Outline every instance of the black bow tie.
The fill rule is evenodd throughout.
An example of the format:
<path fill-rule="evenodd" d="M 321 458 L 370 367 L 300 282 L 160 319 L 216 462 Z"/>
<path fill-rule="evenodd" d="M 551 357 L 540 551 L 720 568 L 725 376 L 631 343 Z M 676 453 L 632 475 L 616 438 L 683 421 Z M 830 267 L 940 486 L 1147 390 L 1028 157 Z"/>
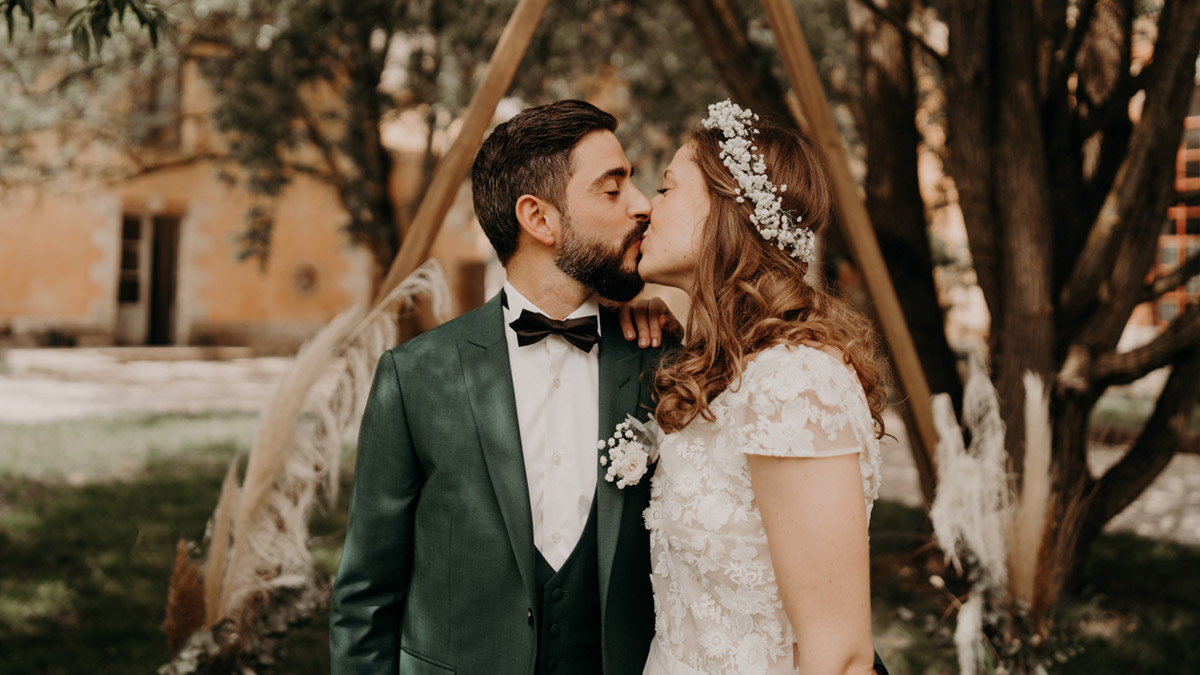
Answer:
<path fill-rule="evenodd" d="M 600 339 L 598 331 L 598 320 L 595 315 L 562 320 L 554 320 L 542 314 L 524 309 L 518 318 L 508 325 L 517 333 L 518 346 L 525 346 L 539 342 L 551 334 L 558 334 L 574 346 L 588 353 Z"/>

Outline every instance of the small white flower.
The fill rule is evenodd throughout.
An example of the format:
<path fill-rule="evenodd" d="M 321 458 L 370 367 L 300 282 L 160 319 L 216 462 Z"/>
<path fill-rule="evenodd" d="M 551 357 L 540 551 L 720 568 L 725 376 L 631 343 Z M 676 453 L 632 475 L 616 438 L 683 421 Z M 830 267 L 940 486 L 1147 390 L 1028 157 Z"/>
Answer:
<path fill-rule="evenodd" d="M 709 106 L 709 116 L 701 124 L 708 129 L 719 129 L 725 139 L 721 144 L 721 158 L 739 186 L 735 193 L 737 203 L 744 203 L 743 193 L 754 205 L 754 214 L 749 218 L 766 241 L 774 241 L 778 249 L 786 251 L 805 262 L 812 262 L 815 258 L 815 236 L 811 230 L 799 226 L 804 218 L 794 215 L 792 222 L 784 211 L 778 193 L 786 192 L 787 185 L 776 187 L 767 179 L 765 156 L 751 154 L 759 148 L 749 142 L 749 137 L 758 134 L 759 130 L 749 125 L 748 120 L 758 120 L 759 116 L 727 100 Z"/>
<path fill-rule="evenodd" d="M 615 482 L 618 488 L 636 485 L 647 472 L 650 464 L 657 460 L 658 454 L 657 450 L 660 439 L 660 431 L 652 418 L 645 424 L 628 415 L 626 421 L 617 425 L 615 435 L 606 442 L 601 441 L 597 449 L 608 448 L 608 452 L 600 457 L 600 465 L 608 467 L 604 479 L 609 482 Z"/>

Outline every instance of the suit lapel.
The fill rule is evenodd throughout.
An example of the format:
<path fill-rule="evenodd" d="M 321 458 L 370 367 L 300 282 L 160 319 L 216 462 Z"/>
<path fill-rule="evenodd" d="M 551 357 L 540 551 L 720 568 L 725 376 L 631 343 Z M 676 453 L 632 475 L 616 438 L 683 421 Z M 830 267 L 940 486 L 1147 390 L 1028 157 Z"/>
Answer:
<path fill-rule="evenodd" d="M 605 440 L 613 434 L 617 425 L 630 413 L 636 413 L 639 397 L 639 381 L 642 364 L 638 348 L 624 339 L 620 326 L 613 313 L 601 310 L 602 335 L 599 357 L 599 440 Z M 598 463 L 597 500 L 600 598 L 603 616 L 620 532 L 626 493 L 605 479 L 606 470 Z"/>
<path fill-rule="evenodd" d="M 532 595 L 534 585 L 534 546 L 531 509 L 507 345 L 500 301 L 498 294 L 475 315 L 474 325 L 466 327 L 468 336 L 460 341 L 459 350 L 470 404 L 490 478 L 524 584 Z"/>

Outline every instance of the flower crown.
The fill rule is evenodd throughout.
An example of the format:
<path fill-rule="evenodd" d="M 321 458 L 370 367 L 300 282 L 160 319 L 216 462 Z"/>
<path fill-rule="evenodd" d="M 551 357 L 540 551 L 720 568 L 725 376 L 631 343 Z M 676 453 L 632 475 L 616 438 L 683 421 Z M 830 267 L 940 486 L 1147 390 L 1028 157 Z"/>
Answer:
<path fill-rule="evenodd" d="M 764 239 L 775 244 L 779 250 L 790 251 L 790 255 L 810 264 L 815 258 L 815 235 L 810 229 L 800 227 L 802 216 L 790 214 L 783 209 L 779 194 L 787 191 L 787 185 L 776 186 L 767 178 L 764 154 L 753 154 L 759 148 L 752 144 L 751 137 L 760 132 L 750 123 L 759 119 L 758 115 L 727 100 L 707 106 L 709 115 L 701 124 L 707 129 L 719 129 L 725 139 L 720 144 L 720 157 L 739 186 L 736 192 L 736 203 L 743 203 L 748 199 L 755 209 L 749 219 Z"/>

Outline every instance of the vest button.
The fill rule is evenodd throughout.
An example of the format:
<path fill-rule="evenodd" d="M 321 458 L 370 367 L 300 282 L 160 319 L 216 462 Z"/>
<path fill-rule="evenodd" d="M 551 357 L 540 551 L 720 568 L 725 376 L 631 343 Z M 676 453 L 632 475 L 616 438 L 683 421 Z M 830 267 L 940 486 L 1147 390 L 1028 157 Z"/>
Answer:
<path fill-rule="evenodd" d="M 549 634 L 553 637 L 557 637 L 561 632 L 558 624 L 552 624 L 549 629 Z"/>
<path fill-rule="evenodd" d="M 547 672 L 553 673 L 557 670 L 558 666 L 558 662 L 553 660 L 547 661 L 546 668 Z"/>
<path fill-rule="evenodd" d="M 561 601 L 565 594 L 561 588 L 555 588 L 551 594 L 552 599 L 556 601 Z"/>

